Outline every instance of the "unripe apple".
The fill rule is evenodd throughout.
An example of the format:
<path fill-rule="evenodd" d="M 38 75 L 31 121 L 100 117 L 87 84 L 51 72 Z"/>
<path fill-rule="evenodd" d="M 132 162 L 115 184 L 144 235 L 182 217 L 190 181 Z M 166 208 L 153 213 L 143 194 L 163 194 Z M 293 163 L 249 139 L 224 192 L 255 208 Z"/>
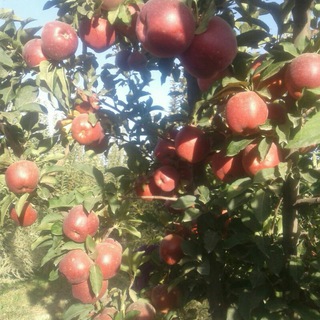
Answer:
<path fill-rule="evenodd" d="M 137 300 L 129 305 L 126 310 L 126 314 L 127 313 L 131 311 L 139 311 L 139 313 L 131 319 L 134 320 L 151 320 L 155 319 L 156 313 L 156 311 L 152 304 L 151 304 L 148 302 L 141 300 Z"/>
<path fill-rule="evenodd" d="M 71 289 L 72 287 L 72 294 L 74 298 L 80 301 L 85 304 L 93 304 L 103 297 L 103 296 L 106 292 L 108 287 L 108 281 L 106 280 L 105 279 L 102 283 L 102 287 L 98 295 L 99 296 L 95 296 L 92 290 L 91 285 L 89 279 L 85 281 L 77 284 L 72 284 Z"/>
<path fill-rule="evenodd" d="M 28 201 L 24 205 L 20 214 L 20 216 L 18 216 L 17 212 L 14 206 L 11 206 L 9 211 L 10 217 L 16 224 L 20 226 L 25 227 L 32 225 L 37 219 L 38 218 L 38 214 L 37 212 Z"/>
<path fill-rule="evenodd" d="M 160 245 L 159 251 L 160 257 L 166 264 L 170 265 L 174 265 L 178 263 L 182 258 L 184 255 L 182 248 L 182 243 L 184 240 L 180 235 L 176 234 L 168 234 L 161 240 Z"/>
<path fill-rule="evenodd" d="M 156 185 L 162 190 L 166 192 L 168 192 L 172 191 L 178 186 L 179 180 L 179 173 L 175 167 L 167 165 L 163 166 L 162 166 L 155 170 L 153 174 L 153 178 L 155 182 Z"/>
<path fill-rule="evenodd" d="M 37 38 L 35 38 L 30 40 L 23 46 L 22 55 L 23 58 L 29 68 L 33 68 L 39 66 L 40 63 L 47 60 L 47 57 L 43 54 L 42 47 L 42 43 L 41 39 Z"/>
<path fill-rule="evenodd" d="M 191 9 L 181 1 L 177 0 L 148 0 L 142 8 L 137 20 L 136 29 L 137 38 L 145 49 L 153 55 L 155 56 L 164 58 L 173 57 L 180 54 L 188 48 L 194 36 L 195 28 L 195 21 Z"/>
<path fill-rule="evenodd" d="M 244 135 L 253 133 L 258 131 L 260 125 L 264 124 L 268 117 L 268 108 L 265 102 L 258 94 L 253 91 L 246 91 L 237 93 L 228 100 L 226 104 L 226 110 L 225 115 L 226 121 L 229 127 L 234 133 Z"/>

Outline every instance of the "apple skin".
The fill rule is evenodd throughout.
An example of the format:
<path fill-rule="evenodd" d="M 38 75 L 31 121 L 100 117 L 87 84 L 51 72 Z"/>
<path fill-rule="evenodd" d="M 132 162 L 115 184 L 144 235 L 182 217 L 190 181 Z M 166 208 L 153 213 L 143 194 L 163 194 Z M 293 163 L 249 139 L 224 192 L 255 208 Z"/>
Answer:
<path fill-rule="evenodd" d="M 13 163 L 8 167 L 5 173 L 5 181 L 7 186 L 10 191 L 16 194 L 29 193 L 33 192 L 37 188 L 40 177 L 40 172 L 35 162 L 27 160 L 21 160 Z"/>
<path fill-rule="evenodd" d="M 151 302 L 155 309 L 160 312 L 164 314 L 168 313 L 169 311 L 178 307 L 179 307 L 181 299 L 181 293 L 178 287 L 174 287 L 169 292 L 169 285 L 165 284 L 160 284 L 152 288 L 151 293 Z"/>
<path fill-rule="evenodd" d="M 129 56 L 127 61 L 129 69 L 131 70 L 138 71 L 142 71 L 146 66 L 148 61 L 145 55 L 142 53 L 138 51 L 133 51 Z"/>
<path fill-rule="evenodd" d="M 224 70 L 215 72 L 213 76 L 209 78 L 197 78 L 197 83 L 199 88 L 201 92 L 205 92 L 209 90 L 216 81 L 223 78 L 225 76 L 229 74 L 229 73 L 228 69 Z"/>
<path fill-rule="evenodd" d="M 231 182 L 241 177 L 245 177 L 245 172 L 242 163 L 242 154 L 240 153 L 232 157 L 226 156 L 224 152 L 219 152 L 210 156 L 210 164 L 213 174 L 220 180 L 224 182 Z"/>
<path fill-rule="evenodd" d="M 136 26 L 136 34 L 138 39 L 146 51 L 157 57 L 164 58 L 173 57 L 180 54 L 188 48 L 194 36 L 195 28 L 195 21 L 191 9 L 182 2 L 178 0 L 149 0 L 141 9 L 140 13 L 138 16 Z"/>
<path fill-rule="evenodd" d="M 237 53 L 237 41 L 233 30 L 227 22 L 218 16 L 214 16 L 209 22 L 206 31 L 200 34 L 196 34 L 187 50 L 185 51 L 178 57 L 185 68 L 190 74 L 197 78 L 210 78 L 214 77 L 216 73 L 224 70 L 231 64 Z"/>
<path fill-rule="evenodd" d="M 103 242 L 96 244 L 96 254 L 95 262 L 101 269 L 104 280 L 108 280 L 116 275 L 121 265 L 122 257 L 122 252 L 123 252 L 121 244 L 115 240 L 111 238 L 103 239 Z"/>
<path fill-rule="evenodd" d="M 34 224 L 38 217 L 38 213 L 37 212 L 32 206 L 29 202 L 26 202 L 23 207 L 22 211 L 19 217 L 18 218 L 17 212 L 14 206 L 11 206 L 9 212 L 10 218 L 19 226 L 26 227 L 31 225 Z"/>
<path fill-rule="evenodd" d="M 84 18 L 80 23 L 79 28 L 79 36 L 82 41 L 90 48 L 94 50 L 94 51 L 98 53 L 106 51 L 109 48 L 115 43 L 115 31 L 114 26 L 110 24 L 108 20 L 97 16 L 96 16 L 91 19 Z"/>
<path fill-rule="evenodd" d="M 249 176 L 253 176 L 259 171 L 266 168 L 273 168 L 277 166 L 281 161 L 281 154 L 279 149 L 276 144 L 272 142 L 269 150 L 264 160 L 259 159 L 258 145 L 255 143 L 250 144 L 244 149 L 242 157 L 242 164 L 244 169 Z"/>
<path fill-rule="evenodd" d="M 76 284 L 80 283 L 89 279 L 90 272 L 90 268 L 93 264 L 93 262 L 90 258 L 87 253 L 80 249 L 76 249 L 68 252 L 62 259 L 59 263 L 58 268 L 59 272 L 65 277 L 70 284 Z"/>
<path fill-rule="evenodd" d="M 78 300 L 85 304 L 93 304 L 103 297 L 102 296 L 106 293 L 108 286 L 108 281 L 106 280 L 105 279 L 102 283 L 102 287 L 98 296 L 95 296 L 93 292 L 92 293 L 91 285 L 89 280 L 84 281 L 78 284 L 73 284 L 71 285 L 73 297 Z"/>
<path fill-rule="evenodd" d="M 33 68 L 38 67 L 41 62 L 43 61 L 47 61 L 47 58 L 43 53 L 41 45 L 42 45 L 42 40 L 38 38 L 36 38 L 29 40 L 23 47 L 22 52 L 22 56 L 25 62 L 29 68 Z"/>
<path fill-rule="evenodd" d="M 88 235 L 93 236 L 95 235 L 98 229 L 99 225 L 99 219 L 97 215 L 92 211 L 87 214 L 84 209 L 82 205 L 78 205 L 70 209 L 63 221 L 63 231 L 66 236 L 70 239 L 76 242 L 80 243 L 85 241 Z"/>
<path fill-rule="evenodd" d="M 153 178 L 156 185 L 163 191 L 168 192 L 172 191 L 176 189 L 179 183 L 179 173 L 175 167 L 167 165 L 163 166 L 162 166 L 155 170 L 153 174 Z"/>
<path fill-rule="evenodd" d="M 90 145 L 99 141 L 103 140 L 105 136 L 105 134 L 100 122 L 98 120 L 94 126 L 90 123 L 89 118 L 89 116 L 86 112 L 75 117 L 72 121 L 71 128 L 71 132 L 73 139 L 77 141 L 79 144 L 84 145 Z"/>
<path fill-rule="evenodd" d="M 309 89 L 320 88 L 320 54 L 314 53 L 304 53 L 299 56 L 293 59 L 288 65 L 286 69 L 285 78 L 285 84 L 290 95 L 295 99 L 301 98 L 302 94 L 302 90 L 305 88 Z"/>
<path fill-rule="evenodd" d="M 225 117 L 228 125 L 232 132 L 237 134 L 244 135 L 250 134 L 259 131 L 259 126 L 265 123 L 268 117 L 268 109 L 267 105 L 263 99 L 259 95 L 253 91 L 247 91 L 245 92 L 240 92 L 229 98 L 226 104 Z"/>
<path fill-rule="evenodd" d="M 148 179 L 147 177 L 140 177 L 136 180 L 135 184 L 134 189 L 137 196 L 146 201 L 150 201 L 154 200 L 150 197 L 156 196 L 160 196 L 162 194 L 162 190 L 156 185 L 153 178 Z"/>
<path fill-rule="evenodd" d="M 98 315 L 93 318 L 93 320 L 113 320 L 113 317 L 117 311 L 114 307 L 106 307 L 108 308 L 104 308 Z"/>
<path fill-rule="evenodd" d="M 174 162 L 177 160 L 177 156 L 174 142 L 170 140 L 159 138 L 157 143 L 153 151 L 153 154 L 156 159 L 157 160 L 162 164 L 169 164 Z"/>
<path fill-rule="evenodd" d="M 166 264 L 170 265 L 174 265 L 178 263 L 182 258 L 184 255 L 181 245 L 184 240 L 180 235 L 176 234 L 168 234 L 160 241 L 160 245 L 159 250 L 160 257 Z"/>
<path fill-rule="evenodd" d="M 174 139 L 176 152 L 179 157 L 185 160 L 190 163 L 197 163 L 203 161 L 207 156 L 210 150 L 210 142 L 205 133 L 200 128 L 188 125 L 181 128 Z"/>
<path fill-rule="evenodd" d="M 101 8 L 104 10 L 109 11 L 115 10 L 118 6 L 124 2 L 124 0 L 102 0 Z"/>
<path fill-rule="evenodd" d="M 126 310 L 127 313 L 131 311 L 139 311 L 139 314 L 130 319 L 134 320 L 151 320 L 155 319 L 156 313 L 156 311 L 152 304 L 148 302 L 140 300 L 137 300 L 129 305 Z"/>
<path fill-rule="evenodd" d="M 76 32 L 74 28 L 70 25 L 66 23 L 59 21 L 53 21 L 45 24 L 42 31 L 41 36 L 42 41 L 41 45 L 43 53 L 47 58 L 52 60 L 59 61 L 69 58 L 76 52 L 78 45 L 78 37 Z"/>

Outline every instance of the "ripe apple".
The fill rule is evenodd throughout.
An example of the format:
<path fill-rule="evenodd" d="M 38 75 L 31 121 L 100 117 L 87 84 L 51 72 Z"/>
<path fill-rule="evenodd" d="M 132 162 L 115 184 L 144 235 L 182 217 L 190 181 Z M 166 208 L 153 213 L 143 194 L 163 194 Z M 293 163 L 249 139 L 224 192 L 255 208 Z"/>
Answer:
<path fill-rule="evenodd" d="M 102 272 L 103 278 L 105 280 L 109 279 L 115 276 L 119 270 L 121 264 L 122 258 L 122 247 L 120 243 L 115 240 L 111 238 L 103 239 L 103 242 L 96 244 L 96 254 L 95 263 L 100 267 Z"/>
<path fill-rule="evenodd" d="M 105 136 L 105 134 L 100 122 L 98 120 L 94 126 L 90 121 L 89 116 L 86 112 L 75 117 L 72 121 L 71 128 L 71 132 L 73 139 L 77 141 L 79 144 L 84 145 L 90 145 L 96 142 L 103 140 Z"/>
<path fill-rule="evenodd" d="M 42 47 L 42 43 L 41 39 L 37 38 L 36 38 L 29 40 L 23 47 L 22 52 L 22 56 L 28 67 L 31 68 L 38 67 L 41 62 L 42 61 L 46 61 L 47 57 L 43 54 Z"/>
<path fill-rule="evenodd" d="M 37 219 L 38 218 L 38 214 L 37 212 L 28 201 L 24 205 L 20 215 L 19 217 L 14 206 L 11 206 L 9 211 L 10 217 L 16 224 L 20 226 L 25 227 L 32 225 Z"/>
<path fill-rule="evenodd" d="M 131 70 L 138 71 L 142 71 L 146 66 L 148 61 L 145 55 L 139 51 L 134 51 L 130 53 L 130 54 L 127 61 L 129 69 Z"/>
<path fill-rule="evenodd" d="M 137 18 L 136 29 L 137 38 L 145 49 L 153 55 L 162 58 L 173 57 L 180 54 L 188 48 L 194 36 L 195 28 L 195 21 L 191 9 L 181 1 L 177 0 L 149 0 L 141 9 L 141 11 Z"/>
<path fill-rule="evenodd" d="M 53 21 L 45 24 L 42 31 L 41 36 L 42 41 L 41 45 L 43 53 L 48 59 L 59 61 L 69 58 L 76 52 L 78 45 L 78 39 L 77 34 L 74 28 L 70 25 L 64 22 L 58 21 Z"/>
<path fill-rule="evenodd" d="M 107 19 L 102 18 L 97 16 L 95 16 L 91 19 L 84 18 L 80 23 L 79 28 L 79 37 L 89 48 L 93 49 L 97 53 L 106 51 L 109 48 L 115 43 L 115 32 L 114 28 Z"/>
<path fill-rule="evenodd" d="M 225 115 L 226 121 L 229 127 L 234 133 L 242 135 L 250 134 L 258 131 L 260 125 L 264 124 L 268 117 L 268 108 L 265 102 L 258 94 L 253 91 L 247 91 L 245 92 L 240 92 L 229 98 L 226 104 L 226 110 Z"/>
<path fill-rule="evenodd" d="M 293 59 L 288 65 L 286 69 L 285 80 L 285 84 L 289 93 L 293 98 L 297 99 L 301 98 L 302 94 L 302 90 L 305 88 L 309 89 L 320 88 L 320 54 L 316 53 L 304 53 L 299 56 Z"/>
<path fill-rule="evenodd" d="M 174 190 L 178 186 L 179 180 L 179 173 L 175 167 L 167 165 L 163 166 L 162 166 L 155 170 L 153 174 L 153 178 L 155 183 L 162 191 L 169 192 Z"/>
<path fill-rule="evenodd" d="M 148 302 L 141 300 L 137 300 L 129 305 L 126 310 L 127 313 L 131 311 L 139 311 L 139 314 L 130 319 L 135 320 L 151 320 L 155 319 L 156 313 L 156 311 L 152 304 L 151 304 Z"/>
<path fill-rule="evenodd" d="M 210 150 L 210 143 L 204 131 L 197 127 L 188 125 L 181 128 L 174 139 L 176 152 L 179 157 L 191 163 L 196 163 L 200 162 L 205 159 L 208 154 Z"/>
<path fill-rule="evenodd" d="M 266 168 L 273 168 L 277 166 L 281 161 L 281 156 L 280 151 L 276 144 L 272 142 L 268 151 L 264 159 L 261 159 L 259 155 L 258 144 L 256 143 L 249 144 L 244 150 L 242 157 L 242 163 L 245 170 L 249 176 L 253 176 L 259 171 Z"/>
<path fill-rule="evenodd" d="M 109 11 L 115 10 L 118 6 L 124 2 L 124 0 L 102 0 L 101 8 L 104 10 Z"/>
<path fill-rule="evenodd" d="M 77 284 L 72 284 L 71 289 L 72 287 L 72 294 L 74 298 L 81 301 L 82 303 L 87 304 L 93 304 L 103 297 L 102 296 L 106 293 L 108 286 L 108 281 L 106 280 L 105 279 L 102 283 L 102 287 L 98 296 L 95 296 L 91 288 L 91 285 L 89 279 L 87 280 Z"/>
<path fill-rule="evenodd" d="M 66 236 L 70 239 L 76 242 L 85 242 L 87 235 L 94 236 L 98 230 L 99 224 L 99 219 L 97 215 L 92 211 L 89 213 L 85 212 L 83 205 L 78 205 L 70 209 L 63 221 L 63 231 Z"/>
<path fill-rule="evenodd" d="M 182 243 L 184 240 L 180 235 L 176 234 L 168 234 L 161 240 L 160 245 L 159 251 L 160 257 L 166 264 L 171 265 L 177 264 L 182 258 L 184 255 L 182 248 Z"/>
<path fill-rule="evenodd" d="M 85 150 L 91 150 L 95 152 L 93 153 L 99 154 L 104 152 L 108 149 L 109 145 L 109 137 L 107 136 L 105 136 L 102 140 L 96 141 L 89 145 L 85 146 Z"/>
<path fill-rule="evenodd" d="M 21 160 L 11 164 L 7 169 L 5 173 L 5 181 L 8 188 L 11 192 L 18 194 L 27 193 L 31 193 L 37 188 L 40 177 L 40 172 L 35 162 L 27 160 Z"/>
<path fill-rule="evenodd" d="M 95 316 L 93 320 L 112 320 L 115 318 L 113 317 L 117 311 L 114 307 L 106 307 L 96 316 Z"/>
<path fill-rule="evenodd" d="M 80 113 L 93 113 L 99 110 L 99 99 L 98 99 L 96 94 L 94 93 L 90 96 L 79 90 L 78 93 L 78 97 L 75 102 L 74 109 Z"/>
<path fill-rule="evenodd" d="M 242 154 L 240 153 L 232 157 L 226 156 L 224 152 L 219 152 L 210 156 L 210 163 L 213 174 L 219 179 L 224 182 L 231 182 L 241 177 L 245 176 L 245 172 L 242 163 Z"/>
<path fill-rule="evenodd" d="M 151 302 L 155 309 L 160 312 L 165 314 L 166 313 L 167 313 L 171 310 L 176 308 L 179 307 L 181 298 L 181 293 L 178 287 L 174 287 L 169 290 L 169 285 L 167 284 L 160 284 L 152 288 L 151 293 Z"/>
<path fill-rule="evenodd" d="M 196 34 L 187 50 L 180 54 L 179 58 L 182 64 L 190 74 L 197 78 L 211 78 L 215 76 L 217 72 L 221 72 L 227 68 L 231 64 L 237 53 L 237 42 L 235 34 L 230 25 L 225 20 L 215 15 L 209 22 L 206 30 L 202 33 Z"/>
<path fill-rule="evenodd" d="M 61 274 L 66 278 L 69 283 L 74 284 L 80 283 L 87 280 L 89 277 L 90 272 L 90 268 L 93 264 L 93 262 L 90 258 L 87 253 L 80 249 L 74 249 L 65 254 L 61 261 L 59 262 L 58 269 Z"/>
<path fill-rule="evenodd" d="M 152 177 L 149 179 L 146 177 L 140 177 L 136 180 L 134 189 L 137 196 L 147 201 L 152 201 L 151 197 L 155 196 L 159 196 L 162 194 L 162 190 L 156 185 L 154 180 Z"/>
<path fill-rule="evenodd" d="M 174 142 L 170 140 L 159 138 L 157 143 L 153 151 L 154 156 L 160 163 L 165 164 L 169 164 L 176 161 L 177 159 L 177 154 L 176 154 Z"/>

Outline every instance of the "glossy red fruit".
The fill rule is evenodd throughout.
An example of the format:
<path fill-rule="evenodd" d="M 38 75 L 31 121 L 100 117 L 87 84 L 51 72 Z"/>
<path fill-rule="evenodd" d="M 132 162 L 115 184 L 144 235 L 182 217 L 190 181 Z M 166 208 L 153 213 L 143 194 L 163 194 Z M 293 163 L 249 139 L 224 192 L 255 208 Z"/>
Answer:
<path fill-rule="evenodd" d="M 42 31 L 41 35 L 42 43 L 42 50 L 44 55 L 49 59 L 58 61 L 63 60 L 69 58 L 76 52 L 78 45 L 78 37 L 76 32 L 74 28 L 70 25 L 66 23 L 59 21 L 53 21 L 45 24 Z"/>
<path fill-rule="evenodd" d="M 104 139 L 105 135 L 105 134 L 100 122 L 98 121 L 93 125 L 90 121 L 89 115 L 86 112 L 75 117 L 72 121 L 71 128 L 71 132 L 73 139 L 77 141 L 79 144 L 84 145 L 90 145 L 94 143 L 98 142 Z"/>
<path fill-rule="evenodd" d="M 37 38 L 28 41 L 24 46 L 22 52 L 22 56 L 28 67 L 31 68 L 38 67 L 41 62 L 47 60 L 47 58 L 43 53 L 41 45 L 42 43 L 41 39 Z"/>
<path fill-rule="evenodd" d="M 285 80 L 285 84 L 289 93 L 293 98 L 297 99 L 301 98 L 302 94 L 302 90 L 305 88 L 309 89 L 320 88 L 320 54 L 316 53 L 304 53 L 299 56 L 293 59 L 289 64 L 286 69 Z"/>
<path fill-rule="evenodd" d="M 96 16 L 91 19 L 84 18 L 80 23 L 79 28 L 79 37 L 89 48 L 93 49 L 97 53 L 106 51 L 109 48 L 115 43 L 115 32 L 114 28 L 107 19 L 101 18 Z"/>
<path fill-rule="evenodd" d="M 174 287 L 169 289 L 169 285 L 165 284 L 160 284 L 152 288 L 151 293 L 151 302 L 153 306 L 154 306 L 156 310 L 162 313 L 167 313 L 171 310 L 175 309 L 180 306 L 181 297 L 181 293 L 179 289 L 180 288 Z"/>
<path fill-rule="evenodd" d="M 264 159 L 261 159 L 259 155 L 258 145 L 256 143 L 252 143 L 245 148 L 243 154 L 242 159 L 242 163 L 245 170 L 249 176 L 253 176 L 259 171 L 266 168 L 273 168 L 277 166 L 281 161 L 281 154 L 279 149 L 275 143 L 272 143 Z"/>
<path fill-rule="evenodd" d="M 177 153 L 176 155 L 175 145 L 173 141 L 160 138 L 157 143 L 154 149 L 153 153 L 156 159 L 163 164 L 169 164 L 173 162 L 177 159 Z"/>
<path fill-rule="evenodd" d="M 200 128 L 189 125 L 180 129 L 175 138 L 175 147 L 177 155 L 181 158 L 191 163 L 197 163 L 203 161 L 207 156 L 210 150 L 210 143 L 204 131 L 203 132 Z"/>
<path fill-rule="evenodd" d="M 84 281 L 78 284 L 72 284 L 71 289 L 72 287 L 72 294 L 74 298 L 80 301 L 85 304 L 93 304 L 103 297 L 103 296 L 106 292 L 108 287 L 108 281 L 106 280 L 105 279 L 102 283 L 102 287 L 98 295 L 99 296 L 95 296 L 92 290 L 91 285 L 89 280 Z"/>
<path fill-rule="evenodd" d="M 137 20 L 136 29 L 137 38 L 145 49 L 146 50 L 155 56 L 164 58 L 168 57 L 172 57 L 180 54 L 188 48 L 194 36 L 195 28 L 195 21 L 191 9 L 185 5 L 182 1 L 176 0 L 149 0 L 142 8 Z"/>
<path fill-rule="evenodd" d="M 265 102 L 258 94 L 253 91 L 249 91 L 245 92 L 241 92 L 237 93 L 228 100 L 226 104 L 226 109 L 225 115 L 226 121 L 229 127 L 234 133 L 244 135 L 253 133 L 259 130 L 259 126 L 265 123 L 268 117 L 268 108 Z"/>
<path fill-rule="evenodd" d="M 179 58 L 182 64 L 190 74 L 197 78 L 212 78 L 219 72 L 223 71 L 231 64 L 237 53 L 237 43 L 235 33 L 229 24 L 225 20 L 215 15 L 209 22 L 206 30 L 202 33 L 196 34 L 187 50 L 180 54 Z"/>
<path fill-rule="evenodd" d="M 164 165 L 166 166 L 162 166 L 155 170 L 153 174 L 153 178 L 155 183 L 162 191 L 169 192 L 175 190 L 179 183 L 179 177 L 180 179 L 179 173 L 176 168 L 168 165 Z"/>
<path fill-rule="evenodd" d="M 90 272 L 90 268 L 93 264 L 93 262 L 90 258 L 87 253 L 80 249 L 76 249 L 70 251 L 65 255 L 59 263 L 58 268 L 59 272 L 66 278 L 69 283 L 74 284 L 80 283 L 87 280 L 89 277 Z"/>
<path fill-rule="evenodd" d="M 32 206 L 30 203 L 26 202 L 24 205 L 20 214 L 20 216 L 18 216 L 17 212 L 14 206 L 12 206 L 11 205 L 9 215 L 10 213 L 10 218 L 19 226 L 26 227 L 31 225 L 34 224 L 38 217 L 38 213 L 37 212 Z"/>
<path fill-rule="evenodd" d="M 160 252 L 160 257 L 166 264 L 171 265 L 177 264 L 182 258 L 184 255 L 182 248 L 182 243 L 184 240 L 180 235 L 176 234 L 168 234 L 161 240 L 160 245 L 159 254 Z"/>
<path fill-rule="evenodd" d="M 155 319 L 156 313 L 156 311 L 154 307 L 148 302 L 141 300 L 137 300 L 129 305 L 126 310 L 126 314 L 127 313 L 131 311 L 139 311 L 139 314 L 130 319 L 135 320 L 151 320 Z"/>
<path fill-rule="evenodd" d="M 15 162 L 8 167 L 5 173 L 5 181 L 8 188 L 11 192 L 18 194 L 27 193 L 31 193 L 37 188 L 40 177 L 40 172 L 35 162 L 27 160 L 21 160 L 16 162 Z"/>
<path fill-rule="evenodd" d="M 97 244 L 95 249 L 97 254 L 95 259 L 95 263 L 99 266 L 102 272 L 103 278 L 105 280 L 109 279 L 115 276 L 118 272 L 121 265 L 122 257 L 122 247 L 120 243 L 115 240 L 111 238 L 103 239 L 103 242 Z"/>
<path fill-rule="evenodd" d="M 156 185 L 154 180 L 152 177 L 149 179 L 145 177 L 140 177 L 135 183 L 135 187 L 134 187 L 136 195 L 146 201 L 153 201 L 152 197 L 155 196 L 159 196 L 162 194 L 162 190 Z"/>
<path fill-rule="evenodd" d="M 130 54 L 127 61 L 129 69 L 131 70 L 138 71 L 142 71 L 146 66 L 148 61 L 145 55 L 142 53 L 138 51 L 134 51 L 130 53 Z"/>
<path fill-rule="evenodd" d="M 98 229 L 99 225 L 99 218 L 92 210 L 89 214 L 85 211 L 82 205 L 78 205 L 70 209 L 63 222 L 63 231 L 66 236 L 70 239 L 76 242 L 84 242 L 88 235 L 93 236 L 95 235 Z"/>

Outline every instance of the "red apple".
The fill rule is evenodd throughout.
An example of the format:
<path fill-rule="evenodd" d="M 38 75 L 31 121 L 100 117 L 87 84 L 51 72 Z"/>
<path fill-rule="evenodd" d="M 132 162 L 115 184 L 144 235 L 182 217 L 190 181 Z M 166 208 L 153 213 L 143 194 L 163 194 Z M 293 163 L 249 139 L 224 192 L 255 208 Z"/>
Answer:
<path fill-rule="evenodd" d="M 118 6 L 124 2 L 124 0 L 102 0 L 101 8 L 104 10 L 109 11 L 115 10 Z"/>
<path fill-rule="evenodd" d="M 180 235 L 176 234 L 168 234 L 162 239 L 160 243 L 160 247 L 159 251 L 160 257 L 166 264 L 171 265 L 177 264 L 182 258 L 184 255 L 182 248 L 182 243 L 184 240 Z"/>
<path fill-rule="evenodd" d="M 87 235 L 94 236 L 98 230 L 99 224 L 99 219 L 97 215 L 92 211 L 89 213 L 87 213 L 82 205 L 78 205 L 70 209 L 63 222 L 63 231 L 66 236 L 70 239 L 76 242 L 85 242 Z"/>
<path fill-rule="evenodd" d="M 105 136 L 103 139 L 92 143 L 92 144 L 85 146 L 85 150 L 91 150 L 95 152 L 97 154 L 103 153 L 104 152 L 108 149 L 109 145 L 109 137 Z"/>
<path fill-rule="evenodd" d="M 181 297 L 181 293 L 178 287 L 174 287 L 170 289 L 169 290 L 169 285 L 165 284 L 160 284 L 152 288 L 151 293 L 151 302 L 153 306 L 154 306 L 156 310 L 162 313 L 167 313 L 171 310 L 177 308 L 180 304 Z"/>
<path fill-rule="evenodd" d="M 91 19 L 84 18 L 80 23 L 79 28 L 79 37 L 89 48 L 93 49 L 97 53 L 105 51 L 112 46 L 115 42 L 115 32 L 114 28 L 107 19 L 96 16 Z"/>
<path fill-rule="evenodd" d="M 80 283 L 87 280 L 89 277 L 90 272 L 90 268 L 93 264 L 93 262 L 90 258 L 87 253 L 79 249 L 75 249 L 68 252 L 62 259 L 59 263 L 58 268 L 59 272 L 66 278 L 69 283 L 74 284 Z"/>
<path fill-rule="evenodd" d="M 174 142 L 170 140 L 159 138 L 157 143 L 153 151 L 153 154 L 158 161 L 163 164 L 169 164 L 177 160 L 177 154 L 176 154 Z"/>
<path fill-rule="evenodd" d="M 47 58 L 43 53 L 41 45 L 42 43 L 41 39 L 37 38 L 29 40 L 23 47 L 22 54 L 23 58 L 29 68 L 33 68 L 39 66 L 40 63 L 47 60 Z"/>
<path fill-rule="evenodd" d="M 40 172 L 35 162 L 27 160 L 21 160 L 16 162 L 15 162 L 8 167 L 5 173 L 5 181 L 8 188 L 11 192 L 18 194 L 27 193 L 31 193 L 37 188 L 40 177 Z"/>
<path fill-rule="evenodd" d="M 152 178 L 148 179 L 147 177 L 139 177 L 135 183 L 135 187 L 134 187 L 136 195 L 141 198 L 147 201 L 152 201 L 152 197 L 155 196 L 159 196 L 162 194 L 162 190 L 156 185 L 154 179 Z"/>
<path fill-rule="evenodd" d="M 80 113 L 93 113 L 99 110 L 99 99 L 98 99 L 96 94 L 94 94 L 94 93 L 90 96 L 86 94 L 80 90 L 78 90 L 78 97 L 76 100 L 74 107 L 74 109 Z"/>
<path fill-rule="evenodd" d="M 316 53 L 304 53 L 299 56 L 293 59 L 289 64 L 286 69 L 285 80 L 285 84 L 287 88 L 289 93 L 293 98 L 298 99 L 302 96 L 302 90 L 305 88 L 309 89 L 320 88 L 320 54 Z"/>
<path fill-rule="evenodd" d="M 102 287 L 98 296 L 95 296 L 91 288 L 91 285 L 89 280 L 84 281 L 78 284 L 72 284 L 71 289 L 72 287 L 72 294 L 74 298 L 81 301 L 82 303 L 87 304 L 93 304 L 103 297 L 103 296 L 106 292 L 108 287 L 108 281 L 106 280 L 105 279 L 102 283 Z"/>
<path fill-rule="evenodd" d="M 109 279 L 115 276 L 119 270 L 121 264 L 122 258 L 122 247 L 120 243 L 115 240 L 111 238 L 103 239 L 103 242 L 96 244 L 96 252 L 97 254 L 95 259 L 95 263 L 100 267 L 102 272 L 103 278 L 105 280 Z"/>
<path fill-rule="evenodd" d="M 153 174 L 153 178 L 155 183 L 162 191 L 169 192 L 174 190 L 178 186 L 179 180 L 179 173 L 175 167 L 167 165 L 163 166 L 162 166 L 155 170 Z"/>
<path fill-rule="evenodd" d="M 188 49 L 179 56 L 181 63 L 190 74 L 197 78 L 212 78 L 219 72 L 223 71 L 231 64 L 237 53 L 237 43 L 235 33 L 229 24 L 225 20 L 215 15 L 209 22 L 206 30 L 202 33 L 195 35 Z"/>
<path fill-rule="evenodd" d="M 242 165 L 242 154 L 240 153 L 232 157 L 226 156 L 224 152 L 220 152 L 213 154 L 210 158 L 210 163 L 212 170 L 213 174 L 220 180 L 224 182 L 231 182 L 245 175 L 244 169 Z"/>
<path fill-rule="evenodd" d="M 195 28 L 195 21 L 191 9 L 181 1 L 177 0 L 149 0 L 142 8 L 137 20 L 136 29 L 137 38 L 145 49 L 146 50 L 155 56 L 164 58 L 169 57 L 173 57 L 180 54 L 188 48 L 194 36 Z"/>
<path fill-rule="evenodd" d="M 93 320 L 111 320 L 115 319 L 113 317 L 117 311 L 114 307 L 106 307 L 96 316 L 95 316 Z"/>
<path fill-rule="evenodd" d="M 66 23 L 59 21 L 53 21 L 45 24 L 42 31 L 41 35 L 42 43 L 41 45 L 43 53 L 47 58 L 58 61 L 63 60 L 69 58 L 76 52 L 78 45 L 78 39 L 77 34 L 73 27 Z"/>
<path fill-rule="evenodd" d="M 101 125 L 100 121 L 97 121 L 95 125 L 92 125 L 92 124 L 89 119 L 89 115 L 85 113 L 84 113 L 75 117 L 72 121 L 71 128 L 71 132 L 73 139 L 77 141 L 79 144 L 84 145 L 90 145 L 104 139 L 105 135 L 104 131 Z"/>
<path fill-rule="evenodd" d="M 20 216 L 18 216 L 17 212 L 14 206 L 12 206 L 11 205 L 9 215 L 10 213 L 10 218 L 18 225 L 24 227 L 30 226 L 31 225 L 36 221 L 38 217 L 38 213 L 37 212 L 28 201 L 24 205 L 20 214 Z"/>
<path fill-rule="evenodd" d="M 268 108 L 265 102 L 258 94 L 253 91 L 249 91 L 245 92 L 241 92 L 237 93 L 229 99 L 226 104 L 226 111 L 225 115 L 226 121 L 229 127 L 234 133 L 244 135 L 253 133 L 258 131 L 260 125 L 264 124 L 268 117 Z"/>
<path fill-rule="evenodd" d="M 203 132 L 200 128 L 189 125 L 180 129 L 175 138 L 175 147 L 177 155 L 181 158 L 191 163 L 196 163 L 200 162 L 204 160 L 208 154 L 210 150 L 210 143 L 204 131 Z"/>
<path fill-rule="evenodd" d="M 127 62 L 130 70 L 139 71 L 143 70 L 146 66 L 148 61 L 145 55 L 142 53 L 138 51 L 133 51 L 129 56 Z"/>
<path fill-rule="evenodd" d="M 154 307 L 148 302 L 141 300 L 137 300 L 129 305 L 126 310 L 127 313 L 131 311 L 139 311 L 139 313 L 131 319 L 134 320 L 151 320 L 155 319 L 156 313 L 156 311 Z"/>
<path fill-rule="evenodd" d="M 118 52 L 115 57 L 115 65 L 120 69 L 124 71 L 129 71 L 130 69 L 128 62 L 128 59 L 131 53 L 131 50 L 122 50 Z"/>
<path fill-rule="evenodd" d="M 243 154 L 242 159 L 242 163 L 245 170 L 249 176 L 253 176 L 259 171 L 266 168 L 273 168 L 277 166 L 281 161 L 281 156 L 280 151 L 276 144 L 274 143 L 271 144 L 269 150 L 266 155 L 264 159 L 261 159 L 259 155 L 258 145 L 256 143 L 252 143 L 245 148 Z"/>

